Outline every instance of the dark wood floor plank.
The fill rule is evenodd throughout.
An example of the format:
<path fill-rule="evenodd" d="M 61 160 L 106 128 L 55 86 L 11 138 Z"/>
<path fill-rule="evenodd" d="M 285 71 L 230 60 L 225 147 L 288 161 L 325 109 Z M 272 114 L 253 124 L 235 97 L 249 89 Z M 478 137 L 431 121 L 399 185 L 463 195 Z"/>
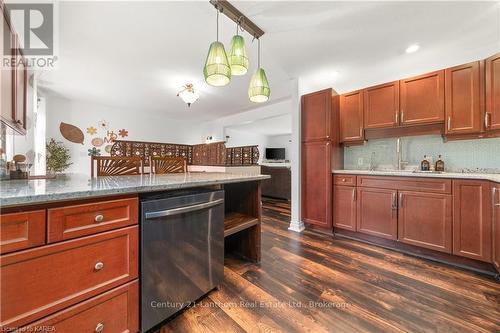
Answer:
<path fill-rule="evenodd" d="M 290 219 L 290 203 L 282 200 L 263 199 L 262 246 L 262 262 L 258 264 L 249 263 L 237 258 L 226 258 L 225 263 L 225 280 L 220 290 L 211 292 L 204 300 L 209 306 L 189 308 L 171 320 L 162 328 L 161 332 L 347 332 L 493 332 L 500 333 L 500 282 L 469 272 L 356 241 L 341 239 L 308 231 L 299 234 L 287 230 Z M 249 304 L 262 301 L 266 304 L 288 304 L 280 307 L 258 306 L 252 308 Z M 324 304 L 345 305 L 331 308 Z"/>

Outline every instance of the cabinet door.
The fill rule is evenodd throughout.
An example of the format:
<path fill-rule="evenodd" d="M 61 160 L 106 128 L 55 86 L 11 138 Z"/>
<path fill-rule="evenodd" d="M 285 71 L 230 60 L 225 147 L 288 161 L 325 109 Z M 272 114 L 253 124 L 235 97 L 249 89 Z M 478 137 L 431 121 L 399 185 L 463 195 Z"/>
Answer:
<path fill-rule="evenodd" d="M 396 240 L 397 238 L 397 191 L 393 190 L 374 188 L 358 188 L 357 199 L 357 231 L 363 233 L 384 238 Z"/>
<path fill-rule="evenodd" d="M 312 142 L 302 144 L 302 218 L 304 223 L 316 225 L 325 228 L 332 228 L 332 185 L 331 162 L 331 142 Z"/>
<path fill-rule="evenodd" d="M 1 112 L 0 116 L 2 121 L 12 128 L 15 124 L 14 92 L 15 80 L 15 70 L 7 70 L 3 64 L 9 62 L 15 54 L 5 55 L 5 53 L 4 44 L 11 45 L 11 53 L 14 50 L 12 46 L 13 36 L 9 25 L 2 11 L 0 11 L 0 59 L 2 62 L 2 69 L 0 69 L 0 108 Z M 5 34 L 7 34 L 8 41 L 3 39 L 6 38 Z"/>
<path fill-rule="evenodd" d="M 493 199 L 492 201 L 493 209 L 493 263 L 497 271 L 500 273 L 500 183 L 492 184 L 492 189 Z"/>
<path fill-rule="evenodd" d="M 411 78 L 405 79 L 400 81 L 400 119 L 400 125 L 410 125 L 436 123 L 444 121 L 444 71 L 438 71 Z"/>
<path fill-rule="evenodd" d="M 345 229 L 353 231 L 356 231 L 356 199 L 357 195 L 356 191 L 356 187 L 344 186 L 334 186 L 333 193 L 333 226 L 337 228 Z"/>
<path fill-rule="evenodd" d="M 302 121 L 302 141 L 307 142 L 313 140 L 323 140 L 331 138 L 331 116 L 332 106 L 331 102 L 332 96 L 332 89 L 327 89 L 317 92 L 302 96 L 302 105 L 301 109 Z"/>
<path fill-rule="evenodd" d="M 340 96 L 340 142 L 361 141 L 364 139 L 363 126 L 363 94 L 362 90 L 357 91 L 346 94 Z"/>
<path fill-rule="evenodd" d="M 452 253 L 452 196 L 444 194 L 415 192 L 399 191 L 399 198 L 398 227 L 398 240 L 402 242 L 443 252 Z"/>
<path fill-rule="evenodd" d="M 368 88 L 364 90 L 364 128 L 377 128 L 394 127 L 399 125 L 399 81 L 388 83 Z"/>
<path fill-rule="evenodd" d="M 490 185 L 488 181 L 460 180 L 453 180 L 454 209 L 453 216 L 453 254 L 483 261 L 491 262 L 491 240 L 492 236 L 491 231 L 492 222 L 491 215 L 491 198 Z"/>
<path fill-rule="evenodd" d="M 486 71 L 486 105 L 485 124 L 487 130 L 500 130 L 500 53 L 497 54 L 485 60 L 486 64 L 485 63 Z"/>
<path fill-rule="evenodd" d="M 446 69 L 445 74 L 446 110 L 446 134 L 477 133 L 481 132 L 481 123 L 482 119 L 480 105 L 480 63 L 477 61 L 471 63 L 458 66 L 452 68 Z"/>

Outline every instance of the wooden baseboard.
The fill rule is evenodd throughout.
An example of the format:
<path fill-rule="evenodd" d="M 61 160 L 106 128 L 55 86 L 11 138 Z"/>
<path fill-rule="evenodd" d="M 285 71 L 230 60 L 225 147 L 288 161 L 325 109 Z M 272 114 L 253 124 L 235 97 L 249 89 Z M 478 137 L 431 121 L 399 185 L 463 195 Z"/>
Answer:
<path fill-rule="evenodd" d="M 498 279 L 500 277 L 492 264 L 444 253 L 437 251 L 403 243 L 397 241 L 386 239 L 351 231 L 339 229 L 334 229 L 334 237 L 344 238 L 359 241 L 402 253 L 420 258 L 429 260 L 449 265 Z"/>

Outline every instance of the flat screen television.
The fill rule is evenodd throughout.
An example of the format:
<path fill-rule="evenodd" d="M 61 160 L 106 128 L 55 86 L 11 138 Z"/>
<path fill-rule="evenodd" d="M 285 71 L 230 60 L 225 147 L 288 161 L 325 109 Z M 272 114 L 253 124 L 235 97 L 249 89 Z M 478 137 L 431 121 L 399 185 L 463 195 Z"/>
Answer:
<path fill-rule="evenodd" d="M 285 160 L 285 148 L 266 148 L 266 151 L 265 156 L 266 160 Z"/>

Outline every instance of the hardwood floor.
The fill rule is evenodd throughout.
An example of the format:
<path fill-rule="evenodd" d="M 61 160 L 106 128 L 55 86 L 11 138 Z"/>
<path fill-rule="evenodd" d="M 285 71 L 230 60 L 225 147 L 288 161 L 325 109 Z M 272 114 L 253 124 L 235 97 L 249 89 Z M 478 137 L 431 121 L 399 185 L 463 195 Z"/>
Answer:
<path fill-rule="evenodd" d="M 338 239 L 309 232 L 298 234 L 287 230 L 290 208 L 288 203 L 266 199 L 263 209 L 262 261 L 260 265 L 248 263 L 235 259 L 226 259 L 225 280 L 220 290 L 213 291 L 196 305 L 182 312 L 162 327 L 158 332 L 388 332 L 500 332 L 500 282 L 468 272 L 354 241 Z"/>

